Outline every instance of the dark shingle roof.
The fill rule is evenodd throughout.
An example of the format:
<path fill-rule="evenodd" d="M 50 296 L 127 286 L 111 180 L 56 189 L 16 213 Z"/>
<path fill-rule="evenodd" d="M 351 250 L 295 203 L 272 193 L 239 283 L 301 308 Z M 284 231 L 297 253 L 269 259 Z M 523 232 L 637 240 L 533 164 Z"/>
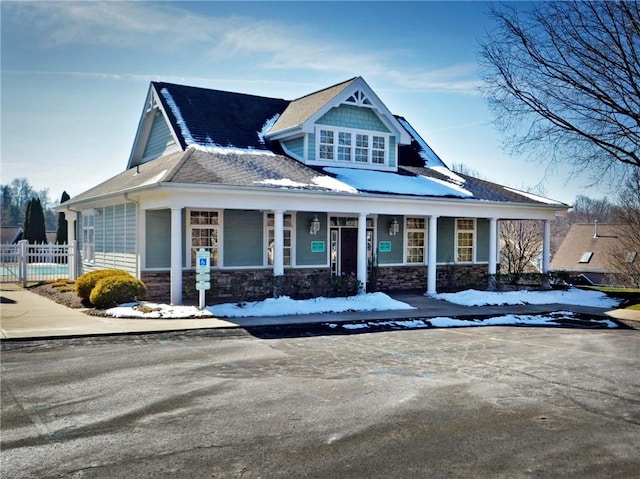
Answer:
<path fill-rule="evenodd" d="M 624 234 L 623 226 L 614 224 L 598 224 L 596 237 L 595 224 L 573 224 L 550 263 L 550 270 L 560 270 L 576 272 L 610 272 L 614 269 L 611 264 L 609 257 L 620 244 L 619 236 Z M 580 261 L 585 253 L 593 253 L 584 263 Z M 637 260 L 640 261 L 640 255 Z"/>
<path fill-rule="evenodd" d="M 193 142 L 203 145 L 244 148 L 267 149 L 258 135 L 267 121 L 282 113 L 290 102 L 286 100 L 265 97 L 159 82 L 151 82 L 157 91 L 174 130 L 180 137 L 181 147 L 186 148 Z M 184 131 L 187 124 L 188 130 Z"/>

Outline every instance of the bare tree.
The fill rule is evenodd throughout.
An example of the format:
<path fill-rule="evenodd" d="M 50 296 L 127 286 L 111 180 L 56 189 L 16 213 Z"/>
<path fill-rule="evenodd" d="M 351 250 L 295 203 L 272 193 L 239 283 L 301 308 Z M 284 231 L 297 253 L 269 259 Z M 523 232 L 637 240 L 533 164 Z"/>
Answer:
<path fill-rule="evenodd" d="M 500 273 L 510 275 L 511 282 L 517 283 L 524 274 L 530 272 L 538 272 L 535 262 L 542 252 L 542 237 L 541 222 L 532 220 L 507 220 L 505 221 L 500 221 L 500 238 L 501 242 L 500 265 Z"/>
<path fill-rule="evenodd" d="M 608 257 L 614 269 L 619 272 L 617 279 L 619 283 L 640 288 L 640 172 L 636 172 L 627 182 L 625 188 L 620 192 L 619 206 L 617 210 L 618 236 L 618 243 Z"/>
<path fill-rule="evenodd" d="M 481 60 L 486 94 L 498 125 L 505 130 L 507 144 L 516 153 L 530 152 L 539 162 L 543 152 L 547 152 L 551 167 L 565 161 L 574 167 L 574 171 L 588 172 L 593 185 L 608 179 L 622 181 L 640 165 L 640 4 L 636 2 L 569 1 L 536 3 L 529 11 L 504 6 L 492 7 L 491 15 L 497 20 L 497 27 L 488 33 L 481 46 Z"/>

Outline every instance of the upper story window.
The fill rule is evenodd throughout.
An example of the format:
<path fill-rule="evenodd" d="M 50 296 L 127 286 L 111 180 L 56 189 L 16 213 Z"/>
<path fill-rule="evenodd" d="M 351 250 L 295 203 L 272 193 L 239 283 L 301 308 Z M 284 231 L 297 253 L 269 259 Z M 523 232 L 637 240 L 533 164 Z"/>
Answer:
<path fill-rule="evenodd" d="M 388 135 L 376 133 L 322 127 L 317 129 L 317 157 L 319 161 L 326 161 L 340 163 L 347 163 L 375 165 L 387 165 L 389 146 Z"/>
<path fill-rule="evenodd" d="M 469 262 L 469 263 L 474 261 L 474 255 L 475 221 L 474 219 L 456 219 L 456 262 L 460 263 Z"/>
<path fill-rule="evenodd" d="M 202 210 L 190 210 L 188 220 L 188 232 L 190 256 L 190 267 L 195 265 L 196 252 L 201 248 L 208 250 L 211 254 L 211 266 L 218 266 L 218 250 L 220 219 L 218 211 Z"/>

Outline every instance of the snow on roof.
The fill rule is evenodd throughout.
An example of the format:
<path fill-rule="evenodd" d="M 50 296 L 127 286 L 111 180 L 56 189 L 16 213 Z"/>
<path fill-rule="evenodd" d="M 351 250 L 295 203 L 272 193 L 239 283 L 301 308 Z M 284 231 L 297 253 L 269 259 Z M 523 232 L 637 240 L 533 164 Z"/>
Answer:
<path fill-rule="evenodd" d="M 525 192 L 515 189 L 507 187 L 504 187 L 505 190 L 524 196 L 532 200 L 543 203 L 554 205 L 563 205 L 563 203 L 541 196 L 530 193 Z"/>
<path fill-rule="evenodd" d="M 186 123 L 178 106 L 167 88 L 162 88 L 160 91 L 176 119 L 176 122 L 187 145 L 201 151 L 224 154 L 244 154 L 259 154 L 274 155 L 274 153 L 268 150 L 260 150 L 253 148 L 240 148 L 233 145 L 219 145 L 208 135 L 204 141 L 199 141 L 194 138 Z M 266 121 L 261 131 L 256 133 L 259 138 L 261 143 L 264 143 L 264 135 L 277 119 L 279 115 L 276 116 Z"/>
<path fill-rule="evenodd" d="M 335 176 L 337 180 L 361 191 L 424 196 L 450 196 L 466 198 L 472 198 L 473 194 L 461 186 L 421 175 L 404 175 L 391 172 L 346 168 L 324 167 L 325 171 Z"/>
<path fill-rule="evenodd" d="M 426 167 L 447 167 L 444 163 L 408 122 L 407 120 L 397 115 L 396 118 L 401 124 L 410 134 L 413 139 L 418 143 L 421 148 L 420 155 L 425 162 Z"/>

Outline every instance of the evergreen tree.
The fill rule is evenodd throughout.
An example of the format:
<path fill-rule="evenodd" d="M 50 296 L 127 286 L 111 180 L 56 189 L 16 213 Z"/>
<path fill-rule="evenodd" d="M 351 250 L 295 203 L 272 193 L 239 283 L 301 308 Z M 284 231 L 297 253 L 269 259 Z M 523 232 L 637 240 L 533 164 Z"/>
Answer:
<path fill-rule="evenodd" d="M 32 198 L 28 204 L 25 216 L 25 222 L 23 239 L 27 239 L 30 244 L 42 244 L 46 243 L 46 232 L 44 214 L 39 198 Z"/>
<path fill-rule="evenodd" d="M 56 244 L 67 244 L 68 242 L 67 226 L 68 222 L 67 221 L 64 213 L 60 212 L 58 215 L 58 221 L 56 235 Z M 70 199 L 70 197 L 65 190 L 61 195 L 60 204 L 61 204 Z"/>

